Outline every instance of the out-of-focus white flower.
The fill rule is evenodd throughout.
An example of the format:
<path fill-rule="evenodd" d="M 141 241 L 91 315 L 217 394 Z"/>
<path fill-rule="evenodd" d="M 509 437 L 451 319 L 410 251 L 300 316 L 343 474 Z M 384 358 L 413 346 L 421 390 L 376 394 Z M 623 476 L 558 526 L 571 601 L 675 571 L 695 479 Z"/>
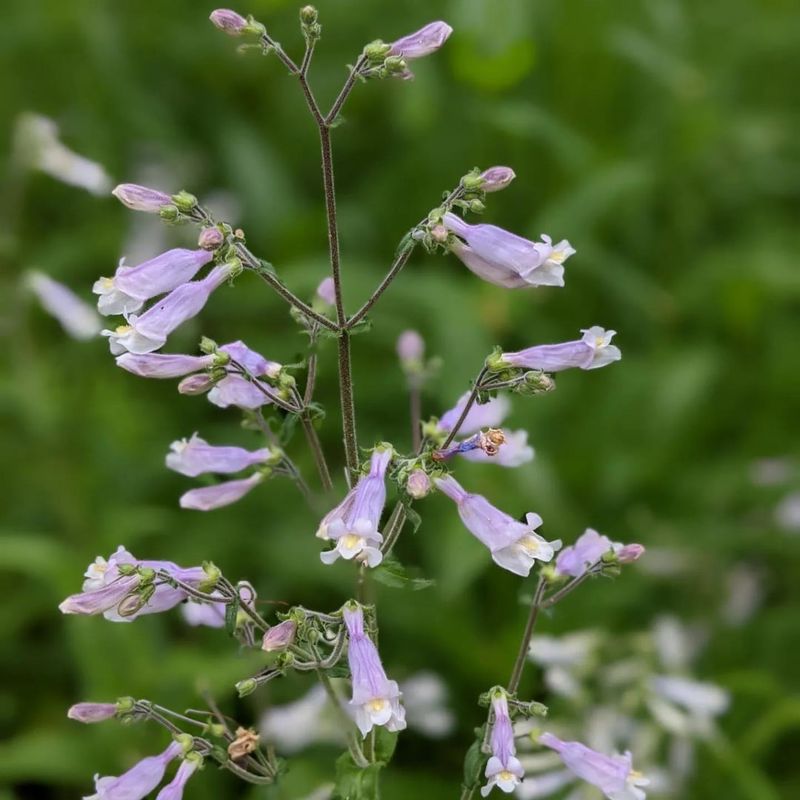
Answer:
<path fill-rule="evenodd" d="M 423 671 L 414 674 L 399 685 L 403 694 L 408 726 L 430 738 L 442 738 L 451 733 L 455 726 L 455 717 L 451 709 L 447 707 L 448 695 L 447 688 L 441 677 L 432 672 Z"/>
<path fill-rule="evenodd" d="M 38 271 L 28 271 L 26 278 L 26 285 L 36 296 L 43 308 L 60 323 L 68 335 L 79 340 L 86 340 L 96 337 L 103 326 L 99 315 L 95 312 L 94 308 L 79 297 L 69 288 Z"/>
<path fill-rule="evenodd" d="M 727 592 L 721 610 L 722 616 L 726 623 L 734 627 L 742 626 L 751 619 L 763 602 L 764 591 L 763 586 L 763 575 L 749 564 L 743 563 L 734 566 L 727 578 Z"/>
<path fill-rule="evenodd" d="M 561 636 L 539 635 L 533 637 L 529 649 L 529 658 L 534 662 L 543 666 L 565 666 L 570 667 L 582 665 L 592 654 L 599 642 L 600 636 L 597 631 L 585 630 Z"/>
<path fill-rule="evenodd" d="M 788 533 L 796 534 L 800 532 L 800 492 L 792 492 L 784 497 L 777 506 L 774 514 L 775 520 L 779 527 Z"/>
<path fill-rule="evenodd" d="M 730 702 L 730 696 L 725 690 L 714 684 L 697 681 L 680 676 L 656 675 L 649 680 L 648 685 L 652 693 L 648 701 L 648 706 L 658 722 L 676 735 L 688 735 L 709 736 L 713 731 L 714 719 L 726 711 Z"/>
<path fill-rule="evenodd" d="M 313 743 L 327 743 L 339 745 L 346 743 L 346 732 L 342 727 L 340 718 L 329 704 L 328 697 L 322 685 L 315 685 L 308 693 L 296 701 L 280 706 L 274 706 L 265 711 L 261 718 L 259 728 L 262 737 L 275 745 L 278 751 L 287 755 L 297 753 Z"/>
<path fill-rule="evenodd" d="M 755 461 L 751 464 L 750 471 L 750 476 L 752 483 L 758 486 L 774 486 L 779 485 L 787 481 L 791 474 L 793 465 L 788 458 L 776 457 L 771 458 L 763 458 Z"/>
<path fill-rule="evenodd" d="M 52 120 L 44 116 L 26 111 L 17 118 L 15 133 L 15 150 L 25 165 L 32 169 L 37 169 L 65 183 L 82 188 L 97 196 L 107 194 L 111 187 L 111 179 L 102 166 L 72 151 L 59 140 L 59 132 L 57 124 Z"/>
<path fill-rule="evenodd" d="M 678 671 L 686 669 L 704 643 L 706 636 L 701 630 L 689 628 L 674 616 L 665 615 L 658 617 L 653 626 L 652 633 L 653 639 L 659 659 L 664 668 L 669 671 Z"/>

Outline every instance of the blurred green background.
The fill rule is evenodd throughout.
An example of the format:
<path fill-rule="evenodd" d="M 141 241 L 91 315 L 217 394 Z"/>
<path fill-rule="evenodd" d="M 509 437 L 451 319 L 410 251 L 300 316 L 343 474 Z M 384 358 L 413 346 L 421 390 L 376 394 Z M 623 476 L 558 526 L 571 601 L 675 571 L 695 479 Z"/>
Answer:
<path fill-rule="evenodd" d="M 486 220 L 534 238 L 543 230 L 576 246 L 563 289 L 511 293 L 481 282 L 455 260 L 417 254 L 376 310 L 372 334 L 353 340 L 360 443 L 383 438 L 408 448 L 407 400 L 392 349 L 401 330 L 416 327 L 445 365 L 424 394 L 426 416 L 450 408 L 495 343 L 510 349 L 570 338 L 593 323 L 616 329 L 624 361 L 600 372 L 565 374 L 547 397 L 515 398 L 511 426 L 528 428 L 537 459 L 517 471 L 473 464 L 459 465 L 461 481 L 515 515 L 536 509 L 550 537 L 571 541 L 589 524 L 619 540 L 645 543 L 649 557 L 615 582 L 591 582 L 542 623 L 543 633 L 597 626 L 614 634 L 647 628 L 664 612 L 705 629 L 708 641 L 693 672 L 732 691 L 733 702 L 714 745 L 699 743 L 694 774 L 680 797 L 770 800 L 800 796 L 799 547 L 797 516 L 774 511 L 800 484 L 797 437 L 800 327 L 798 103 L 800 8 L 790 0 L 618 0 L 609 4 L 589 0 L 319 0 L 323 35 L 311 74 L 322 103 L 331 102 L 363 43 L 379 37 L 391 40 L 440 17 L 456 29 L 442 52 L 415 64 L 416 81 L 378 81 L 356 88 L 335 137 L 346 303 L 354 310 L 384 273 L 399 238 L 473 165 L 511 164 L 519 177 L 507 192 L 491 196 Z M 213 4 L 187 0 L 5 0 L 0 36 L 0 148 L 4 162 L 0 226 L 2 363 L 1 384 L 3 503 L 0 550 L 3 601 L 0 613 L 0 799 L 89 795 L 92 773 L 117 774 L 142 755 L 163 747 L 163 735 L 150 728 L 80 727 L 64 718 L 71 702 L 133 694 L 178 707 L 196 705 L 198 685 L 210 686 L 227 710 L 254 721 L 260 708 L 301 695 L 312 682 L 294 677 L 235 704 L 227 688 L 254 668 L 219 631 L 186 628 L 177 613 L 143 618 L 128 626 L 59 615 L 57 602 L 78 588 L 86 563 L 124 543 L 139 557 L 170 559 L 189 566 L 211 557 L 232 579 L 251 578 L 263 599 L 333 609 L 352 591 L 351 570 L 320 565 L 314 517 L 288 483 L 271 483 L 234 507 L 205 515 L 178 509 L 177 497 L 195 483 L 163 469 L 168 443 L 196 431 L 213 443 L 257 444 L 232 413 L 176 393 L 172 382 L 144 381 L 115 368 L 104 341 L 75 342 L 20 288 L 23 271 L 37 267 L 89 297 L 90 284 L 127 254 L 130 262 L 191 240 L 191 232 L 133 216 L 108 196 L 98 198 L 12 164 L 13 121 L 25 110 L 53 117 L 69 147 L 103 164 L 113 177 L 216 198 L 295 291 L 309 297 L 327 269 L 316 133 L 297 88 L 275 59 L 237 56 L 235 44 L 206 21 Z M 424 592 L 378 591 L 383 659 L 398 679 L 428 667 L 444 677 L 458 721 L 452 735 L 433 743 L 412 732 L 402 736 L 384 797 L 455 797 L 462 756 L 484 712 L 474 705 L 481 690 L 507 679 L 525 615 L 519 578 L 492 567 L 483 548 L 462 529 L 448 500 L 437 497 L 422 502 L 423 527 L 402 539 L 398 555 L 438 583 Z M 171 338 L 169 350 L 192 352 L 201 333 L 223 342 L 241 338 L 270 358 L 287 363 L 303 352 L 283 303 L 247 274 Z M 297 758 L 282 790 L 252 790 L 210 769 L 188 787 L 189 797 L 301 798 L 330 777 L 335 750 L 320 746 Z M 330 411 L 322 441 L 341 473 L 334 348 L 323 346 L 318 397 Z M 247 6 L 294 55 L 301 49 L 294 2 L 251 0 Z M 724 610 L 743 574 L 761 586 L 756 613 L 733 620 Z M 548 701 L 533 666 L 522 684 L 526 694 Z M 303 441 L 291 449 L 313 479 Z"/>

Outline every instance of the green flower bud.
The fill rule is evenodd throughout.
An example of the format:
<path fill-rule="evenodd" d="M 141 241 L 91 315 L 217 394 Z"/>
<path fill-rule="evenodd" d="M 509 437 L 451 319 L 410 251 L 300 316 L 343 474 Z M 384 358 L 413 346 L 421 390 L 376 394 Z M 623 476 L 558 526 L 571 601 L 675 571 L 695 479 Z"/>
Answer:
<path fill-rule="evenodd" d="M 256 680 L 252 678 L 248 678 L 238 682 L 234 685 L 240 699 L 255 692 L 258 687 L 258 684 Z"/>
<path fill-rule="evenodd" d="M 177 220 L 179 216 L 179 211 L 176 205 L 163 205 L 159 211 L 159 216 L 164 220 L 168 222 L 173 222 Z"/>
<path fill-rule="evenodd" d="M 382 62 L 391 50 L 391 44 L 386 43 L 381 40 L 376 40 L 366 45 L 363 51 L 364 56 L 371 62 Z"/>
<path fill-rule="evenodd" d="M 212 354 L 217 353 L 218 349 L 218 344 L 213 340 L 208 337 L 203 336 L 200 341 L 199 347 L 202 353 L 207 354 Z"/>
<path fill-rule="evenodd" d="M 222 576 L 221 570 L 211 561 L 204 561 L 202 567 L 206 577 L 198 586 L 199 591 L 206 593 L 211 592 L 216 586 Z"/>
<path fill-rule="evenodd" d="M 181 191 L 171 197 L 172 201 L 179 211 L 186 213 L 191 212 L 198 204 L 198 199 L 193 195 L 183 190 Z"/>

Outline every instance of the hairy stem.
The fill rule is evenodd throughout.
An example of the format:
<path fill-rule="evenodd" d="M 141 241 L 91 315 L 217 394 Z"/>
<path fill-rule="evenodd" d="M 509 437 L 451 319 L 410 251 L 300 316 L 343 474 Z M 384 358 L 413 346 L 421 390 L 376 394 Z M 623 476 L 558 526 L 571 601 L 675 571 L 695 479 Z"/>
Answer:
<path fill-rule="evenodd" d="M 321 483 L 324 491 L 329 491 L 332 487 L 332 480 L 325 456 L 316 430 L 314 426 L 307 408 L 300 414 L 300 419 L 308 444 L 313 456 L 320 478 Z"/>
<path fill-rule="evenodd" d="M 349 75 L 338 96 L 334 102 L 324 121 L 326 126 L 330 126 L 336 119 L 354 86 L 362 67 L 366 62 L 366 57 L 362 54 L 352 68 Z"/>
<path fill-rule="evenodd" d="M 395 506 L 388 520 L 384 529 L 384 540 L 381 549 L 384 554 L 388 554 L 398 539 L 406 520 L 407 515 L 404 507 L 402 503 L 398 502 Z"/>
<path fill-rule="evenodd" d="M 353 730 L 354 724 L 343 708 L 341 700 L 329 677 L 324 670 L 318 669 L 317 675 L 337 713 L 348 732 L 348 748 L 353 759 L 357 766 L 364 768 L 369 766 L 369 762 L 365 756 L 356 734 Z"/>
<path fill-rule="evenodd" d="M 512 694 L 517 691 L 522 675 L 531 639 L 537 619 L 546 585 L 546 580 L 541 576 L 532 600 L 528 617 L 521 642 L 520 647 L 507 687 L 508 692 Z"/>
<path fill-rule="evenodd" d="M 444 449 L 450 445 L 459 431 L 477 398 L 479 392 L 482 387 L 481 384 L 487 372 L 487 368 L 483 366 L 474 383 L 473 388 L 461 414 L 442 445 L 440 449 Z"/>

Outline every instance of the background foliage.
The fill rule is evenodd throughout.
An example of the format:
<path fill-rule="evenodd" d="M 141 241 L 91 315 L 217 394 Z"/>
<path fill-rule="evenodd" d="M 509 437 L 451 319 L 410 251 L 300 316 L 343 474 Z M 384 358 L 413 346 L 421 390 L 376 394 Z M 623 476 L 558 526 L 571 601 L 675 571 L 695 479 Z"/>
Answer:
<path fill-rule="evenodd" d="M 538 457 L 519 471 L 465 464 L 462 479 L 514 514 L 536 509 L 551 536 L 571 540 L 590 524 L 618 539 L 642 541 L 664 568 L 631 569 L 616 584 L 592 583 L 567 601 L 541 628 L 550 633 L 598 624 L 614 632 L 646 627 L 664 611 L 707 627 L 710 638 L 697 673 L 734 691 L 733 709 L 723 720 L 724 746 L 701 749 L 689 798 L 772 800 L 799 795 L 800 697 L 797 676 L 800 539 L 775 524 L 774 506 L 800 479 L 791 461 L 787 486 L 761 487 L 750 480 L 755 458 L 797 457 L 798 227 L 798 107 L 789 105 L 800 70 L 800 11 L 790 0 L 618 0 L 611 4 L 584 0 L 319 0 L 324 32 L 312 76 L 322 98 L 332 98 L 361 45 L 377 36 L 390 40 L 441 16 L 457 31 L 439 55 L 419 63 L 416 82 L 376 82 L 357 89 L 335 136 L 347 304 L 354 309 L 387 267 L 396 241 L 470 166 L 510 163 L 519 177 L 510 190 L 492 197 L 487 219 L 532 237 L 543 231 L 569 238 L 579 253 L 568 264 L 566 289 L 511 293 L 477 281 L 456 260 L 417 255 L 378 308 L 372 334 L 354 340 L 360 441 L 409 441 L 403 381 L 391 355 L 399 331 L 416 326 L 446 363 L 425 396 L 426 414 L 450 407 L 495 342 L 509 349 L 569 338 L 591 323 L 616 328 L 625 360 L 605 371 L 565 375 L 551 395 L 514 403 L 513 427 L 528 427 Z M 89 789 L 92 772 L 114 774 L 153 746 L 151 729 L 77 729 L 63 715 L 71 701 L 134 694 L 191 706 L 201 679 L 220 696 L 254 665 L 236 654 L 218 631 L 187 629 L 176 615 L 145 618 L 129 626 L 59 616 L 55 605 L 77 587 L 86 562 L 123 542 L 138 555 L 190 564 L 211 557 L 229 576 L 252 578 L 264 599 L 335 608 L 350 590 L 351 573 L 319 565 L 314 519 L 286 484 L 272 483 L 233 508 L 204 515 L 179 510 L 176 498 L 190 483 L 162 468 L 168 443 L 197 429 L 208 441 L 253 444 L 231 414 L 115 369 L 103 341 L 82 344 L 69 340 L 21 291 L 19 275 L 34 266 L 84 292 L 124 254 L 132 261 L 190 236 L 132 216 L 110 198 L 94 198 L 41 175 L 21 174 L 8 160 L 2 195 L 2 465 L 0 713 L 0 797 L 72 797 Z M 296 87 L 274 59 L 244 58 L 206 21 L 211 2 L 136 0 L 6 0 L 0 35 L 0 152 L 10 154 L 14 117 L 28 109 L 56 118 L 68 145 L 106 165 L 114 178 L 231 197 L 254 250 L 274 263 L 293 290 L 309 296 L 327 268 L 315 132 Z M 458 720 L 457 732 L 435 745 L 413 734 L 401 737 L 385 797 L 452 796 L 465 748 L 482 713 L 473 705 L 479 691 L 507 677 L 524 616 L 518 578 L 493 568 L 442 497 L 424 501 L 422 528 L 402 541 L 399 554 L 438 582 L 419 594 L 380 590 L 381 646 L 394 677 L 430 667 L 445 676 Z M 200 320 L 176 334 L 174 351 L 193 347 L 201 332 L 222 342 L 241 337 L 272 359 L 290 362 L 303 348 L 280 301 L 246 275 L 234 291 L 220 290 Z M 735 565 L 753 567 L 764 580 L 763 606 L 746 624 L 732 629 L 720 614 Z M 282 792 L 252 791 L 253 796 L 297 798 L 328 777 L 332 753 L 320 746 L 293 769 Z M 293 53 L 300 47 L 294 2 L 251 0 L 249 7 Z M 333 347 L 323 350 L 319 396 L 330 410 L 323 441 L 330 454 L 339 452 Z M 302 692 L 306 683 L 294 677 L 242 702 L 242 716 Z M 197 800 L 245 790 L 209 769 L 188 791 Z M 544 700 L 532 668 L 523 687 Z"/>

